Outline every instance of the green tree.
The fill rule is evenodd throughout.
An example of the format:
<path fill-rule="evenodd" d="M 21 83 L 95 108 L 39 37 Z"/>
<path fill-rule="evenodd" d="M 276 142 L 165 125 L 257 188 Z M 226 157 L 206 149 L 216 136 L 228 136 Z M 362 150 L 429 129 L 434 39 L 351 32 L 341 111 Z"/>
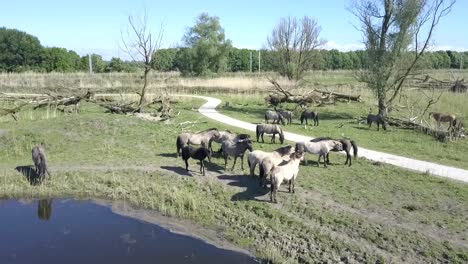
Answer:
<path fill-rule="evenodd" d="M 227 70 L 227 62 L 229 51 L 232 45 L 230 40 L 225 38 L 224 30 L 220 24 L 219 18 L 215 16 L 210 16 L 206 13 L 203 13 L 197 17 L 195 25 L 187 30 L 183 38 L 183 41 L 188 50 L 191 61 L 192 70 L 195 75 L 208 75 L 212 73 L 219 73 Z"/>
<path fill-rule="evenodd" d="M 53 71 L 58 72 L 72 72 L 76 71 L 77 62 L 80 60 L 80 56 L 76 52 L 72 51 L 68 51 L 67 49 L 61 48 L 54 47 L 50 48 L 45 48 L 44 51 L 42 66 L 48 73 Z"/>
<path fill-rule="evenodd" d="M 402 90 L 408 76 L 413 73 L 418 62 L 426 50 L 434 30 L 441 18 L 449 13 L 455 1 L 435 0 L 431 1 L 411 0 L 357 0 L 354 5 L 354 13 L 359 19 L 362 25 L 361 29 L 363 33 L 368 57 L 367 69 L 360 74 L 360 80 L 366 83 L 369 88 L 375 93 L 378 101 L 379 114 L 386 116 L 389 107 L 398 96 Z"/>
<path fill-rule="evenodd" d="M 175 64 L 174 66 L 176 56 L 177 54 L 177 49 L 173 48 L 169 48 L 171 49 L 158 49 L 154 55 L 154 57 L 152 66 L 154 70 L 161 71 L 165 71 L 165 72 L 174 70 L 175 68 Z"/>
<path fill-rule="evenodd" d="M 43 57 L 43 48 L 37 37 L 15 29 L 8 29 L 4 27 L 0 27 L 0 71 L 13 72 L 19 72 L 29 70 L 40 70 Z"/>
<path fill-rule="evenodd" d="M 106 68 L 106 64 L 102 58 L 102 56 L 97 54 L 91 54 L 92 68 L 94 73 L 100 73 L 104 72 Z M 80 65 L 79 69 L 82 71 L 88 71 L 89 69 L 89 55 L 86 55 L 81 57 L 80 61 Z"/>
<path fill-rule="evenodd" d="M 125 63 L 124 61 L 119 58 L 113 57 L 106 66 L 105 68 L 105 72 L 126 72 L 128 71 L 128 67 Z"/>

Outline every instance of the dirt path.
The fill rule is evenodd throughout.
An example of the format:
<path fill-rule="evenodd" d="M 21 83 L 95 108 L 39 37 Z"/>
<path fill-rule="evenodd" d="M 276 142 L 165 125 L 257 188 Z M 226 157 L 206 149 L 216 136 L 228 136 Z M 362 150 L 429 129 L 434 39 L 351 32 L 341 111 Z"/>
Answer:
<path fill-rule="evenodd" d="M 453 179 L 465 182 L 468 182 L 468 170 L 461 169 L 449 166 L 442 165 L 430 162 L 413 159 L 400 156 L 371 150 L 363 148 L 359 148 L 359 155 L 370 160 L 391 164 L 396 166 L 434 175 Z M 176 96 L 194 97 L 208 101 L 199 108 L 199 112 L 203 115 L 211 119 L 233 126 L 245 129 L 251 131 L 255 131 L 257 125 L 229 117 L 218 112 L 215 108 L 221 103 L 220 99 L 205 96 L 183 95 L 178 95 Z M 288 132 L 285 131 L 285 139 L 296 142 L 307 141 L 313 139 L 310 137 Z"/>

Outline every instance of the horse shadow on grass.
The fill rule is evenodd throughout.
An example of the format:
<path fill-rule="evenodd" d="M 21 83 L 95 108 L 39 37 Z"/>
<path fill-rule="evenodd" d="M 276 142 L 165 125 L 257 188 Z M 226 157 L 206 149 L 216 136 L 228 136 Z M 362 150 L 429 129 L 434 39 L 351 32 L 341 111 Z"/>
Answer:
<path fill-rule="evenodd" d="M 161 166 L 161 170 L 162 169 L 178 174 L 182 176 L 192 176 L 201 175 L 200 172 L 200 164 L 197 160 L 195 163 L 193 159 L 189 159 L 189 171 L 186 170 L 184 161 L 180 158 L 180 166 Z M 205 169 L 206 173 L 211 172 L 221 173 L 221 172 L 224 168 L 214 163 L 211 163 L 207 161 L 205 161 Z"/>
<path fill-rule="evenodd" d="M 217 176 L 219 180 L 227 182 L 227 185 L 245 188 L 247 188 L 243 191 L 235 194 L 231 197 L 231 201 L 244 201 L 253 200 L 261 202 L 265 202 L 267 200 L 260 198 L 268 194 L 269 190 L 260 186 L 258 178 L 253 178 L 249 176 L 243 175 L 228 175 L 224 174 L 224 175 Z"/>
<path fill-rule="evenodd" d="M 28 181 L 30 184 L 34 186 L 39 185 L 43 182 L 42 181 L 41 177 L 39 177 L 39 174 L 37 174 L 33 165 L 26 165 L 22 166 L 18 166 L 14 169 L 23 175 Z"/>
<path fill-rule="evenodd" d="M 177 153 L 173 152 L 175 153 L 163 153 L 157 155 L 161 157 L 174 158 L 178 158 Z"/>
<path fill-rule="evenodd" d="M 344 112 L 324 112 L 320 113 L 319 111 L 319 118 L 322 120 L 334 120 L 353 119 L 356 118 L 352 115 L 348 113 Z"/>

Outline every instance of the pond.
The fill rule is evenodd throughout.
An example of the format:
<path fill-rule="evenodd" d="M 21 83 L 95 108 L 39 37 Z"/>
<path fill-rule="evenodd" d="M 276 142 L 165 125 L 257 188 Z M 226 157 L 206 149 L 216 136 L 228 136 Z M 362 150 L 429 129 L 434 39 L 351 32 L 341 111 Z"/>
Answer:
<path fill-rule="evenodd" d="M 114 213 L 109 206 L 101 205 L 91 201 L 84 201 L 60 199 L 48 199 L 36 201 L 0 200 L 0 263 L 45 263 L 49 264 L 58 263 L 159 263 L 259 263 L 252 257 L 243 253 L 216 247 L 201 240 L 187 235 L 177 234 L 158 225 Z"/>

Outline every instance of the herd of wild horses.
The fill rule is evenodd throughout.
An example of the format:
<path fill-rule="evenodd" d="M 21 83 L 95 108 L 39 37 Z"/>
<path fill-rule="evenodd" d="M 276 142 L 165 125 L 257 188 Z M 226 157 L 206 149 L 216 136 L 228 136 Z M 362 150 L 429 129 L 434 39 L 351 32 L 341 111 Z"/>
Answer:
<path fill-rule="evenodd" d="M 185 169 L 189 171 L 188 159 L 192 158 L 200 161 L 200 173 L 205 174 L 205 159 L 211 162 L 212 148 L 212 141 L 222 145 L 218 153 L 224 158 L 226 170 L 229 156 L 234 158 L 231 170 L 235 167 L 237 158 L 241 158 L 241 169 L 244 169 L 243 161 L 245 153 L 249 150 L 248 159 L 247 159 L 251 176 L 255 175 L 255 168 L 259 165 L 259 179 L 262 186 L 266 187 L 268 179 L 270 179 L 271 201 L 277 202 L 276 194 L 278 189 L 283 181 L 289 181 L 289 191 L 294 193 L 295 180 L 299 171 L 300 160 L 307 164 L 305 153 L 318 154 L 318 167 L 323 156 L 324 167 L 330 164 L 329 151 L 345 151 L 347 155 L 345 165 L 351 166 L 351 148 L 356 158 L 358 149 L 356 144 L 353 140 L 347 139 L 336 140 L 328 137 L 315 138 L 309 142 L 298 142 L 294 147 L 290 145 L 283 146 L 271 152 L 259 150 L 254 150 L 252 138 L 247 134 L 237 134 L 227 130 L 219 130 L 215 127 L 196 133 L 182 133 L 178 135 L 176 142 L 177 156 L 181 156 L 185 163 Z M 265 112 L 265 123 L 256 125 L 256 142 L 264 142 L 264 134 L 271 134 L 271 143 L 276 143 L 276 135 L 278 135 L 280 144 L 284 143 L 284 133 L 281 125 L 291 124 L 293 115 L 291 111 L 269 110 Z M 301 124 L 308 123 L 308 119 L 313 120 L 315 126 L 319 126 L 319 116 L 317 112 L 306 110 L 300 116 Z M 196 148 L 192 145 L 202 145 Z"/>
<path fill-rule="evenodd" d="M 248 162 L 251 176 L 254 176 L 256 166 L 259 165 L 259 179 L 262 186 L 266 187 L 268 178 L 270 179 L 270 198 L 272 202 L 277 202 L 276 193 L 282 182 L 286 180 L 289 184 L 289 192 L 294 192 L 295 180 L 298 175 L 300 160 L 306 165 L 305 153 L 318 154 L 317 166 L 319 166 L 322 156 L 325 168 L 330 163 L 329 156 L 329 151 L 345 151 L 347 155 L 345 165 L 352 166 L 351 148 L 356 159 L 358 148 L 354 140 L 348 139 L 335 139 L 328 137 L 315 138 L 307 142 L 298 142 L 294 147 L 290 145 L 283 146 L 271 152 L 267 152 L 253 149 L 253 143 L 249 134 L 237 134 L 227 130 L 222 131 L 214 128 L 196 133 L 187 132 L 179 134 L 176 141 L 177 156 L 182 156 L 187 172 L 189 168 L 188 160 L 192 158 L 200 161 L 200 173 L 205 174 L 205 159 L 211 162 L 212 150 L 211 146 L 213 141 L 222 145 L 218 152 L 224 158 L 226 170 L 229 156 L 234 158 L 231 170 L 233 170 L 238 157 L 241 159 L 241 169 L 244 169 L 243 161 L 245 152 L 249 149 Z M 278 134 L 280 143 L 284 144 L 284 134 L 281 125 L 292 124 L 293 111 L 269 110 L 265 114 L 265 123 L 256 125 L 256 140 L 264 142 L 264 134 L 272 134 L 271 143 L 276 143 L 276 135 Z M 45 145 L 41 143 L 32 149 L 32 157 L 35 167 L 35 172 L 41 182 L 47 174 L 51 177 L 48 169 L 45 149 Z M 444 122 L 449 123 L 449 129 L 456 126 L 464 130 L 463 124 L 453 115 L 433 112 L 428 114 L 435 119 L 439 126 Z M 300 116 L 301 125 L 305 121 L 307 126 L 308 119 L 312 119 L 315 127 L 319 125 L 319 113 L 305 109 Z M 386 131 L 386 122 L 382 116 L 369 114 L 367 118 L 367 122 L 370 128 L 373 122 L 377 124 L 377 131 L 381 126 Z M 193 146 L 200 145 L 200 147 Z"/>

